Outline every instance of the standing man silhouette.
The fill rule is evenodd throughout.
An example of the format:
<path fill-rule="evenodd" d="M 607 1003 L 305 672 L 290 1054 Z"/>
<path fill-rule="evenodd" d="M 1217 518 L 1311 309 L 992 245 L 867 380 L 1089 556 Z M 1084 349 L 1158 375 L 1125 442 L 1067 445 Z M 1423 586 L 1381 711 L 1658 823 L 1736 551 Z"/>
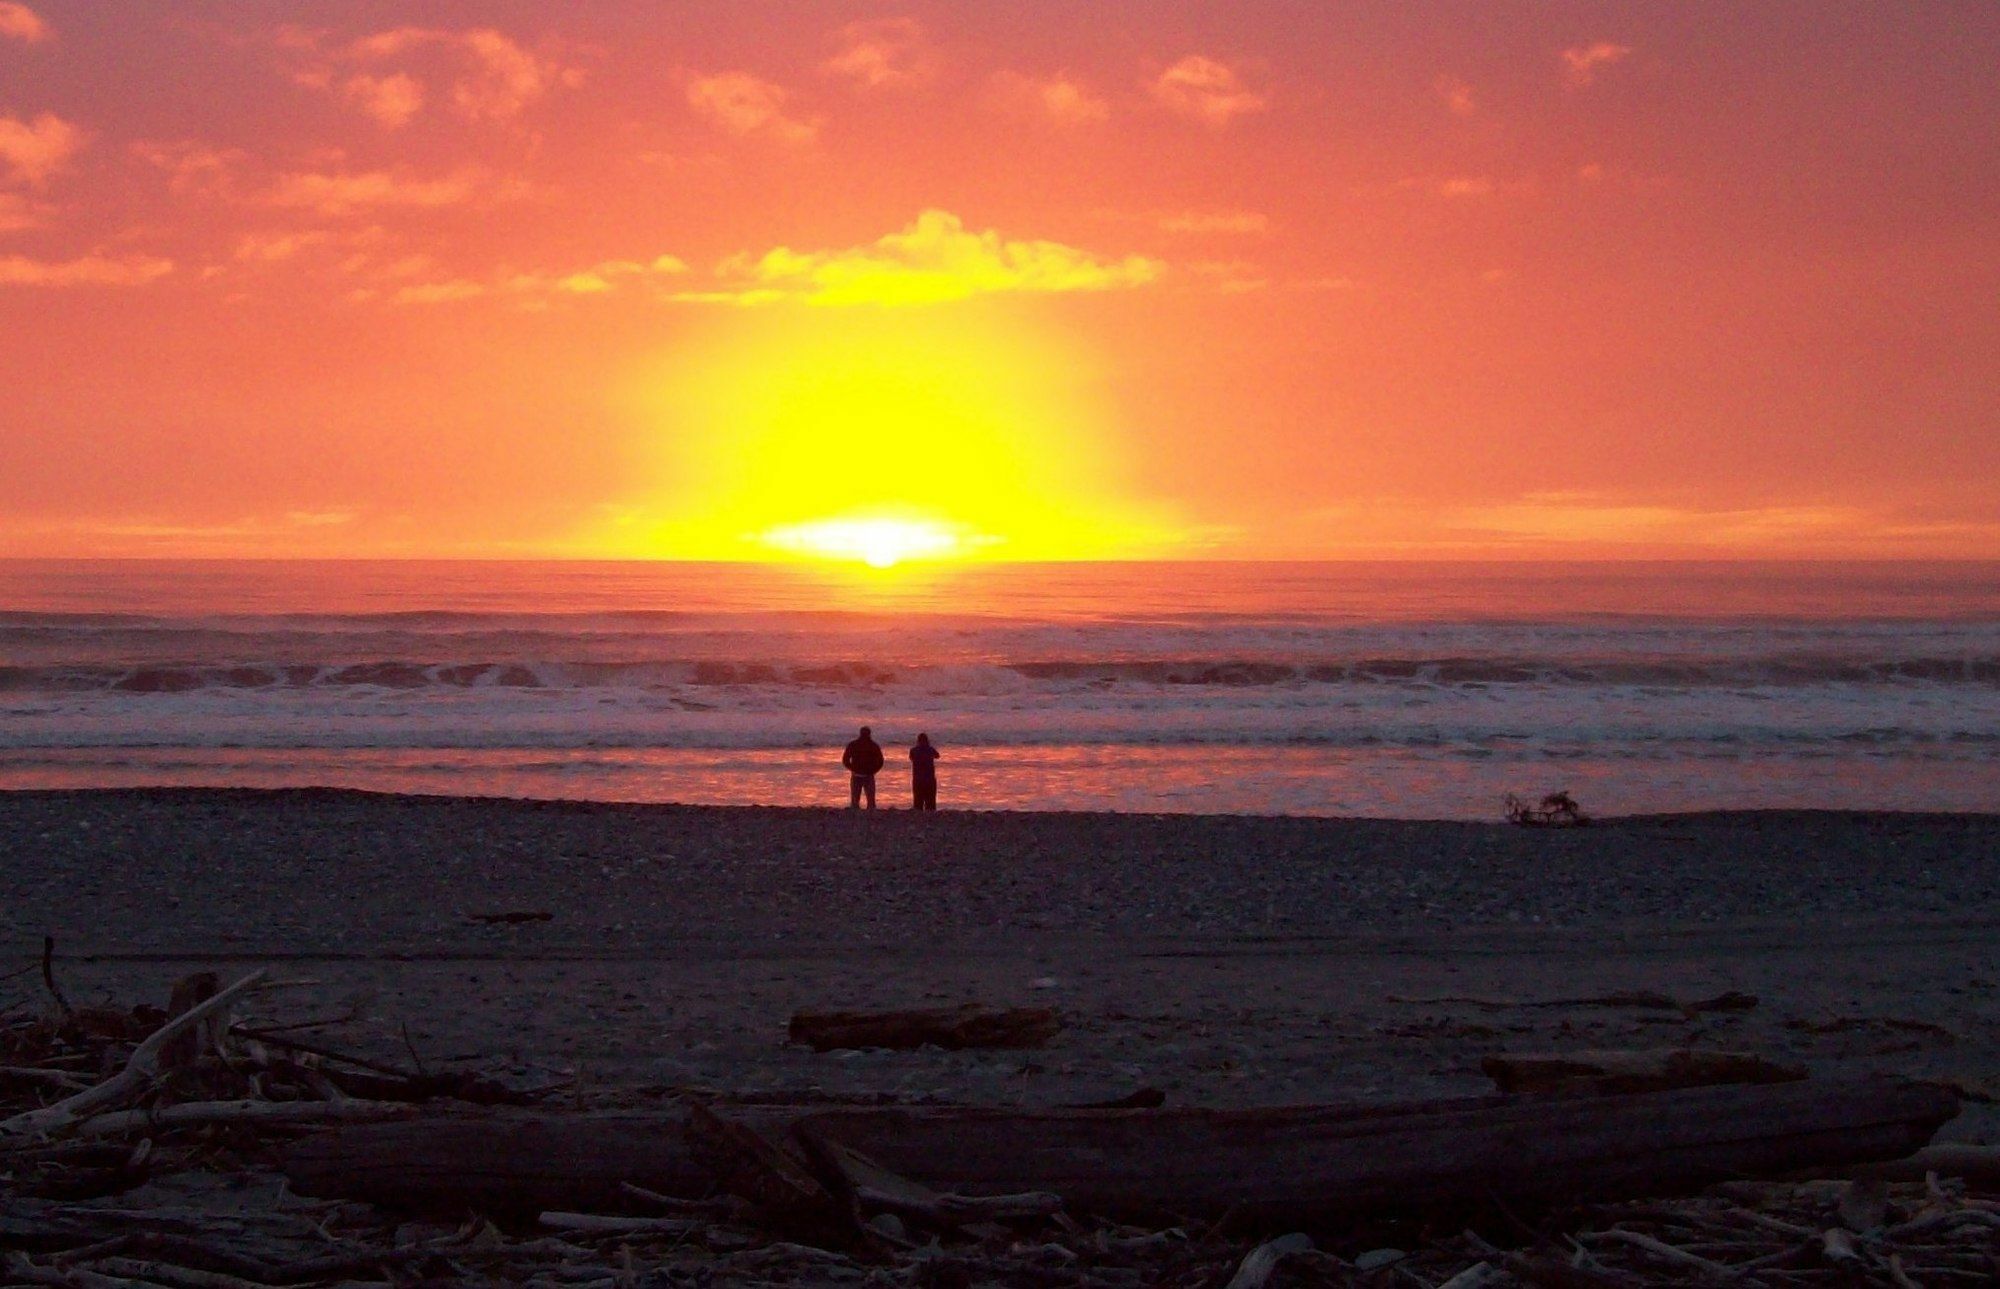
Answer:
<path fill-rule="evenodd" d="M 850 773 L 850 809 L 858 808 L 865 794 L 868 810 L 876 809 L 875 776 L 885 764 L 882 749 L 873 741 L 870 727 L 862 726 L 857 738 L 845 746 L 841 763 Z"/>
<path fill-rule="evenodd" d="M 919 733 L 916 744 L 909 750 L 913 778 L 914 809 L 920 811 L 936 811 L 937 785 L 935 764 L 941 755 L 930 742 L 927 733 Z"/>

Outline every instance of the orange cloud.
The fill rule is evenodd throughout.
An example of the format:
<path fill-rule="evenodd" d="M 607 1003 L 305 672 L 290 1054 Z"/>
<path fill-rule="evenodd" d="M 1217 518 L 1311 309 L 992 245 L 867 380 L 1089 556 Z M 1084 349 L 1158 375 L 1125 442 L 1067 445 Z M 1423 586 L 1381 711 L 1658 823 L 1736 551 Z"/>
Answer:
<path fill-rule="evenodd" d="M 1159 215 L 1156 223 L 1163 231 L 1187 234 L 1220 234 L 1264 236 L 1271 232 L 1270 217 L 1258 212 L 1245 210 L 1223 210 L 1205 211 L 1192 210 Z"/>
<path fill-rule="evenodd" d="M 34 202 L 17 193 L 0 192 L 0 233 L 39 227 L 45 222 L 50 209 L 45 204 Z"/>
<path fill-rule="evenodd" d="M 0 257 L 0 284 L 55 288 L 86 286 L 134 286 L 147 284 L 172 272 L 175 266 L 171 260 L 143 255 L 114 258 L 93 254 L 67 261 L 40 261 L 17 255 Z"/>
<path fill-rule="evenodd" d="M 332 172 L 300 172 L 284 174 L 259 198 L 263 204 L 280 208 L 313 210 L 328 216 L 344 216 L 368 208 L 435 209 L 518 195 L 518 187 L 496 184 L 488 172 L 468 165 L 438 178 L 421 178 L 402 171 Z"/>
<path fill-rule="evenodd" d="M 1561 57 L 1566 66 L 1566 74 L 1570 84 L 1579 87 L 1593 83 L 1599 68 L 1620 62 L 1632 53 L 1631 47 L 1600 40 L 1587 45 L 1568 48 L 1562 51 Z"/>
<path fill-rule="evenodd" d="M 785 105 L 790 94 L 782 87 L 745 72 L 726 72 L 692 79 L 685 90 L 688 103 L 697 113 L 730 133 L 744 137 L 763 137 L 794 146 L 809 144 L 817 138 L 820 121 L 798 119 L 787 114 Z"/>
<path fill-rule="evenodd" d="M 141 557 L 193 557 L 254 550 L 260 558 L 278 554 L 307 557 L 346 550 L 347 529 L 369 517 L 364 511 L 343 509 L 303 509 L 274 514 L 249 515 L 207 523 L 183 521 L 167 515 L 139 513 L 79 515 L 56 519 L 0 517 L 0 542 L 13 552 L 85 548 L 95 553 Z M 379 553 L 402 554 L 393 541 L 382 545 Z"/>
<path fill-rule="evenodd" d="M 459 110 L 472 118 L 512 116 L 559 84 L 570 89 L 582 83 L 582 68 L 561 65 L 535 56 L 496 31 L 483 29 L 467 33 L 460 38 L 482 69 L 482 76 L 457 82 L 454 87 L 454 101 Z"/>
<path fill-rule="evenodd" d="M 1482 175 L 1448 175 L 1425 177 L 1408 177 L 1385 184 L 1362 185 L 1355 189 L 1357 195 L 1381 198 L 1414 192 L 1422 193 L 1449 201 L 1476 201 L 1499 196 L 1522 196 L 1534 194 L 1538 186 L 1532 177 L 1504 180 Z"/>
<path fill-rule="evenodd" d="M 52 173 L 63 167 L 87 143 L 87 135 L 79 127 L 45 111 L 28 122 L 10 116 L 0 117 L 0 161 L 19 179 L 39 188 Z"/>
<path fill-rule="evenodd" d="M 233 149 L 218 149 L 194 140 L 163 141 L 143 140 L 132 144 L 132 152 L 142 160 L 167 173 L 171 191 L 183 195 L 224 196 L 234 190 L 237 171 L 248 159 L 246 153 Z"/>
<path fill-rule="evenodd" d="M 579 270 L 553 273 L 542 272 L 501 274 L 488 279 L 460 278 L 402 286 L 389 297 L 392 303 L 406 305 L 433 305 L 491 296 L 512 296 L 524 303 L 544 304 L 552 298 L 596 296 L 611 293 L 628 284 L 642 284 L 688 273 L 687 263 L 672 255 L 659 255 L 650 260 L 606 260 Z"/>
<path fill-rule="evenodd" d="M 1473 534 L 1492 541 L 1605 547 L 1680 548 L 1695 551 L 1736 550 L 1797 551 L 1954 535 L 1935 526 L 1910 525 L 1886 514 L 1851 506 L 1813 504 L 1711 508 L 1585 492 L 1532 493 L 1506 503 L 1457 511 L 1453 521 Z"/>
<path fill-rule="evenodd" d="M 1432 182 L 1428 187 L 1437 195 L 1448 198 L 1474 198 L 1490 196 L 1497 190 L 1493 179 L 1481 176 L 1447 178 Z"/>
<path fill-rule="evenodd" d="M 1274 280 L 1264 268 L 1251 261 L 1238 259 L 1196 261 L 1180 266 L 1185 272 L 1184 281 L 1199 283 L 1221 295 L 1233 296 L 1267 292 L 1294 295 L 1345 292 L 1357 289 L 1358 283 L 1350 277 L 1337 275 Z"/>
<path fill-rule="evenodd" d="M 319 229 L 301 232 L 250 232 L 239 238 L 233 252 L 234 257 L 238 262 L 257 263 L 274 263 L 292 259 L 305 250 L 327 244 L 333 240 L 333 234 Z"/>
<path fill-rule="evenodd" d="M 841 51 L 821 65 L 827 74 L 846 77 L 870 89 L 915 87 L 931 82 L 937 74 L 937 59 L 919 22 L 910 18 L 892 18 L 852 23 L 840 30 Z"/>
<path fill-rule="evenodd" d="M 719 273 L 739 283 L 728 291 L 684 293 L 676 298 L 690 301 L 761 304 L 793 299 L 816 305 L 919 305 L 943 303 L 985 294 L 1094 292 L 1143 286 L 1158 279 L 1166 265 L 1140 256 L 1110 259 L 1054 241 L 1005 239 L 995 230 L 969 231 L 957 215 L 934 209 L 923 211 L 910 226 L 867 245 L 839 250 L 800 253 L 782 245 L 758 257 L 740 256 L 724 263 Z"/>
<path fill-rule="evenodd" d="M 399 73 L 380 77 L 364 73 L 349 78 L 343 85 L 343 96 L 353 106 L 386 128 L 394 129 L 404 126 L 420 112 L 425 103 L 426 92 L 422 83 L 410 75 Z"/>
<path fill-rule="evenodd" d="M 25 5 L 7 0 L 0 0 L 0 38 L 11 38 L 31 44 L 47 40 L 52 33 L 48 25 L 36 12 Z"/>
<path fill-rule="evenodd" d="M 1102 122 L 1110 117 L 1110 105 L 1081 82 L 1062 72 L 1044 79 L 1009 70 L 1002 70 L 989 78 L 986 99 L 996 109 L 1019 116 L 1039 118 L 1061 125 L 1070 126 Z"/>
<path fill-rule="evenodd" d="M 1473 116 L 1477 111 L 1477 104 L 1473 86 L 1453 76 L 1440 74 L 1433 82 L 1434 91 L 1452 113 L 1461 116 Z"/>
<path fill-rule="evenodd" d="M 583 82 L 583 69 L 527 48 L 492 27 L 464 30 L 406 27 L 382 31 L 328 51 L 322 34 L 288 26 L 273 36 L 279 47 L 308 60 L 293 78 L 309 88 L 329 90 L 336 86 L 335 69 L 429 56 L 428 72 L 450 80 L 450 101 L 459 115 L 473 121 L 508 121 L 558 88 L 573 87 Z M 382 75 L 362 71 L 337 82 L 343 100 L 390 129 L 404 126 L 424 109 L 429 97 L 425 83 L 407 66 Z"/>
<path fill-rule="evenodd" d="M 1199 55 L 1188 55 L 1163 71 L 1150 88 L 1154 99 L 1170 110 L 1220 128 L 1240 116 L 1265 111 L 1269 106 L 1269 98 L 1248 88 L 1237 71 L 1225 63 Z"/>

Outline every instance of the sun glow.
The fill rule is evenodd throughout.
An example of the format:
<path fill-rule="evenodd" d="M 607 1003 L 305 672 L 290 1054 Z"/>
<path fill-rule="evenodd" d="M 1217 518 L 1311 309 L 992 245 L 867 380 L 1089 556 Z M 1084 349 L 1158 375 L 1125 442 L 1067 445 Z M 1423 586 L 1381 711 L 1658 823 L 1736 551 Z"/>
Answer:
<path fill-rule="evenodd" d="M 644 411 L 663 426 L 661 476 L 672 481 L 665 494 L 626 513 L 604 544 L 658 558 L 793 559 L 856 562 L 879 569 L 941 561 L 1089 559 L 1156 553 L 1170 543 L 1167 527 L 1117 495 L 1117 447 L 1079 356 L 1012 321 L 959 305 L 948 310 L 788 311 L 741 320 L 711 348 L 684 353 L 669 371 L 653 375 Z"/>
<path fill-rule="evenodd" d="M 774 549 L 792 555 L 847 561 L 858 561 L 877 569 L 888 569 L 908 561 L 960 558 L 984 543 L 979 535 L 962 532 L 950 525 L 934 521 L 891 517 L 861 517 L 824 520 L 776 527 L 763 534 L 763 540 Z"/>

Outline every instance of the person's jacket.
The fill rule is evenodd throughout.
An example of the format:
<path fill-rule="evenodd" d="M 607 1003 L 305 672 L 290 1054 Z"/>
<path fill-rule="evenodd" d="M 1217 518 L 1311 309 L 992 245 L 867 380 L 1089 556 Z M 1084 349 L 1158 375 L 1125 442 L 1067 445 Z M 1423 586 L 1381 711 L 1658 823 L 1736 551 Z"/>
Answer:
<path fill-rule="evenodd" d="M 910 747 L 909 756 L 912 763 L 914 780 L 920 783 L 935 783 L 936 775 L 935 763 L 941 755 L 933 745 L 920 744 Z"/>
<path fill-rule="evenodd" d="M 846 746 L 842 759 L 842 765 L 855 775 L 874 775 L 882 769 L 885 760 L 881 747 L 871 739 L 857 738 Z"/>

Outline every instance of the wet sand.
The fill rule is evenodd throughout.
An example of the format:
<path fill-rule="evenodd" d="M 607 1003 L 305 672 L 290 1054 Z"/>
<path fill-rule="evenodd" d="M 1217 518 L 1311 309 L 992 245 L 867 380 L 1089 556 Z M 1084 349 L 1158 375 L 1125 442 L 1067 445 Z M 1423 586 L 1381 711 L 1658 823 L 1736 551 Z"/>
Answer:
<path fill-rule="evenodd" d="M 162 1000 L 173 978 L 204 966 L 230 975 L 263 965 L 302 983 L 259 1004 L 284 1019 L 357 1014 L 320 1037 L 343 1050 L 504 1068 L 523 1083 L 566 1081 L 604 1093 L 698 1085 L 765 1095 L 848 1095 L 1053 1105 L 1158 1087 L 1183 1104 L 1415 1098 L 1486 1090 L 1478 1059 L 1495 1051 L 1706 1044 L 1792 1057 L 1821 1073 L 1879 1071 L 1950 1079 L 1977 1094 L 2000 1082 L 2000 816 L 1760 812 L 1623 819 L 1565 832 L 1463 823 L 1185 816 L 877 812 L 676 807 L 379 796 L 335 791 L 144 790 L 0 793 L 0 974 L 29 964 L 54 934 L 61 980 L 74 999 Z M 1057 1005 L 1069 1024 L 1049 1047 L 1034 1052 L 813 1054 L 783 1042 L 795 1009 L 961 1003 Z M 1514 1006 L 1638 989 L 1690 1000 L 1736 989 L 1760 998 L 1749 1012 L 1695 1013 L 1612 1006 Z M 1975 1104 L 1949 1135 L 2000 1141 L 1990 1108 Z M 34 973 L 0 983 L 0 1005 L 36 1000 Z M 493 925 L 478 915 L 547 912 L 549 920 Z"/>

